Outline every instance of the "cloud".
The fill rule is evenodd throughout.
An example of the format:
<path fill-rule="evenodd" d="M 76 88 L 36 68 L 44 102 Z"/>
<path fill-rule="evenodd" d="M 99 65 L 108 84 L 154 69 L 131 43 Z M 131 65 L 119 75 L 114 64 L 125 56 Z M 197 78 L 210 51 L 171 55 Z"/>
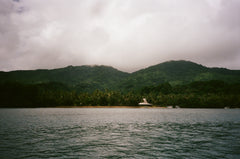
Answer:
<path fill-rule="evenodd" d="M 240 45 L 240 4 L 238 0 L 208 0 L 202 1 L 182 0 L 181 2 L 176 0 L 132 0 L 128 1 L 116 0 L 108 1 L 110 0 L 71 0 L 67 1 L 51 0 L 17 0 L 13 1 L 3 0 L 0 3 L 0 70 L 50 68 L 63 67 L 67 65 L 100 64 L 111 65 L 125 71 L 132 71 L 168 60 L 179 59 L 191 60 L 209 66 L 213 66 L 226 67 L 236 69 L 240 69 Z"/>

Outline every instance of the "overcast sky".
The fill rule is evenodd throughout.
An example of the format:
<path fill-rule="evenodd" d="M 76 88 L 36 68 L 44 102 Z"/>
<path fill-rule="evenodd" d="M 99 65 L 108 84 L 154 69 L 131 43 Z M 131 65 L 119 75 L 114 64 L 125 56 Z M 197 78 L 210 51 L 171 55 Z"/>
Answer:
<path fill-rule="evenodd" d="M 169 60 L 188 60 L 202 64 L 211 67 L 225 67 L 231 69 L 240 69 L 240 0 L 0 0 L 0 71 L 6 71 L 24 69 L 49 69 L 63 67 L 70 65 L 78 66 L 81 65 L 110 65 L 121 70 L 130 72 Z"/>

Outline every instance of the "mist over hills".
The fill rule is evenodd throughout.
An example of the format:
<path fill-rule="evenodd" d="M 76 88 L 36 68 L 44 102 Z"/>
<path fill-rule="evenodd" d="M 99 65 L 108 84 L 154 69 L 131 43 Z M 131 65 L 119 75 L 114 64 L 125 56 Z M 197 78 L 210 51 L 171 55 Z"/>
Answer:
<path fill-rule="evenodd" d="M 11 82 L 17 82 L 27 84 L 37 84 L 54 82 L 61 83 L 80 91 L 85 91 L 89 92 L 97 89 L 102 90 L 106 89 L 111 90 L 120 90 L 124 91 L 133 90 L 139 89 L 146 86 L 154 86 L 163 83 L 168 83 L 172 85 L 179 85 L 186 84 L 197 81 L 201 81 L 220 80 L 229 83 L 240 83 L 240 70 L 231 70 L 223 68 L 210 68 L 188 61 L 182 61 L 170 61 L 162 63 L 131 73 L 126 73 L 109 66 L 70 66 L 63 68 L 48 70 L 32 70 L 22 71 L 0 72 L 0 83 Z"/>

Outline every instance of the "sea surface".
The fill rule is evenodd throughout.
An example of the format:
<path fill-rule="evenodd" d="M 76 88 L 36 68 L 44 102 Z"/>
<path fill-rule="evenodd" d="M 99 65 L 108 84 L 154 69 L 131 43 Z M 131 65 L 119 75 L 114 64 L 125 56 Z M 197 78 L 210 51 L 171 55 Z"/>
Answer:
<path fill-rule="evenodd" d="M 143 158 L 182 159 L 240 159 L 240 109 L 186 109 L 132 108 L 39 108 L 35 109 L 0 109 L 0 159 L 36 159 L 40 158 L 59 159 L 70 159 L 81 158 L 85 159 L 108 158 L 135 158 L 139 159 Z"/>

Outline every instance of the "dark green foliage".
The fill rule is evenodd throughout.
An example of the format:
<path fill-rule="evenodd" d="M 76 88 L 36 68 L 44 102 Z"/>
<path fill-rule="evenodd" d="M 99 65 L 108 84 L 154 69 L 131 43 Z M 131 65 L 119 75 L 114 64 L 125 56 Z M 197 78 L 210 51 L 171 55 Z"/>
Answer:
<path fill-rule="evenodd" d="M 27 84 L 36 84 L 54 82 L 62 83 L 74 89 L 78 92 L 87 92 L 91 93 L 97 89 L 103 91 L 106 89 L 119 91 L 124 92 L 139 90 L 146 86 L 156 86 L 163 83 L 168 83 L 174 86 L 182 84 L 188 84 L 192 82 L 202 81 L 219 80 L 229 83 L 240 83 L 240 70 L 231 70 L 220 68 L 208 68 L 198 64 L 192 62 L 186 61 L 170 61 L 163 63 L 144 69 L 140 70 L 131 74 L 120 71 L 111 67 L 105 66 L 69 66 L 64 68 L 49 70 L 16 71 L 8 72 L 0 72 L 0 83 L 8 82 L 9 81 L 22 83 Z"/>
<path fill-rule="evenodd" d="M 232 107 L 240 107 L 240 83 L 236 84 L 229 84 L 222 81 L 217 81 L 213 80 L 215 81 L 210 81 L 194 82 L 185 85 L 171 86 L 167 83 L 156 86 L 152 86 L 144 87 L 141 92 L 142 95 L 146 96 L 151 99 L 152 103 L 165 106 L 168 105 L 180 105 L 181 107 L 185 107 L 208 108 L 222 108 L 227 106 Z"/>
<path fill-rule="evenodd" d="M 0 87 L 0 107 L 22 107 L 20 106 L 30 107 L 32 102 L 36 100 L 36 97 L 38 93 L 38 91 L 36 87 L 33 87 L 29 85 L 24 85 L 17 83 L 7 83 L 5 84 L 1 84 Z"/>
<path fill-rule="evenodd" d="M 6 83 L 0 84 L 0 107 L 40 107 L 62 105 L 66 104 L 71 105 L 72 105 L 75 97 L 72 95 L 74 92 L 69 91 L 69 88 L 63 84 L 59 83 L 51 82 L 53 83 L 35 84 L 23 84 L 15 82 L 10 82 Z"/>
<path fill-rule="evenodd" d="M 23 71 L 0 72 L 0 83 L 3 83 L 9 81 L 17 82 L 27 84 L 36 84 L 54 82 L 62 83 L 70 87 L 75 88 L 76 91 L 81 92 L 92 92 L 97 89 L 103 90 L 106 89 L 115 89 L 118 82 L 124 78 L 129 75 L 129 74 L 107 66 L 78 66 L 74 67 L 69 65 L 68 67 L 64 68 L 49 70 L 45 70 Z"/>
<path fill-rule="evenodd" d="M 63 84 L 59 83 L 33 84 L 8 83 L 0 84 L 0 107 L 43 107 L 66 106 L 136 106 L 140 102 L 143 97 L 147 98 L 149 102 L 155 105 L 163 106 L 174 105 L 172 106 L 178 105 L 182 107 L 195 108 L 222 108 L 227 106 L 232 107 L 240 107 L 240 84 L 230 84 L 220 81 L 206 81 L 204 82 L 195 82 L 184 85 L 172 86 L 168 83 L 160 84 L 156 86 L 150 86 L 142 88 L 139 92 L 137 91 L 124 93 L 119 91 L 105 90 L 104 91 L 96 90 L 92 93 L 84 92 L 77 92 Z"/>
<path fill-rule="evenodd" d="M 170 61 L 141 70 L 130 74 L 119 71 L 111 67 L 103 66 L 84 66 L 76 67 L 70 66 L 65 68 L 50 70 L 20 71 L 4 72 L 0 72 L 0 107 L 31 107 L 76 106 L 101 106 L 113 106 L 118 105 L 135 106 L 141 101 L 143 97 L 147 98 L 150 103 L 161 106 L 173 105 L 178 105 L 182 107 L 214 108 L 216 107 L 221 108 L 226 106 L 233 107 L 240 107 L 240 71 L 236 71 L 219 68 L 209 68 L 187 61 Z"/>
<path fill-rule="evenodd" d="M 192 62 L 186 61 L 170 61 L 168 62 L 162 63 L 157 65 L 146 68 L 133 73 L 127 78 L 122 80 L 121 85 L 120 83 L 121 88 L 125 88 L 125 90 L 132 90 L 141 89 L 142 87 L 149 86 L 154 86 L 158 85 L 162 83 L 168 83 L 172 85 L 173 86 L 185 84 L 188 84 L 195 81 L 201 81 L 220 80 L 229 83 L 239 83 L 240 81 L 240 71 L 238 70 L 231 70 L 220 68 L 208 68 L 198 64 Z"/>
<path fill-rule="evenodd" d="M 146 95 L 144 94 L 154 93 L 158 93 L 160 92 L 164 94 L 168 94 L 172 92 L 172 86 L 168 83 L 162 83 L 164 84 L 160 84 L 156 86 L 147 86 L 143 88 L 142 87 L 141 94 Z"/>

